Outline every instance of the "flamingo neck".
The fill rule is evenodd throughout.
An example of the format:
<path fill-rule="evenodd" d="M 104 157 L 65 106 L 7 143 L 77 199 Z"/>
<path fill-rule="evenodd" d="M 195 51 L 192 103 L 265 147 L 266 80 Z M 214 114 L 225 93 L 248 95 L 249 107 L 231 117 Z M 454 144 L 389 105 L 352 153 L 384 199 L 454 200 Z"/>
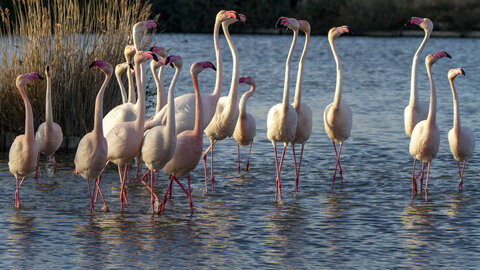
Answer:
<path fill-rule="evenodd" d="M 137 102 L 135 105 L 137 110 L 136 127 L 136 128 L 139 132 L 139 133 L 143 134 L 143 130 L 145 119 L 145 98 L 144 85 L 142 79 L 141 81 L 142 74 L 146 72 L 144 70 L 142 66 L 142 64 L 137 62 L 136 64 L 135 62 L 135 79 L 137 84 L 138 98 Z"/>
<path fill-rule="evenodd" d="M 132 103 L 132 104 L 136 103 L 136 99 L 134 83 L 132 73 L 128 68 L 126 72 L 127 72 L 128 84 L 128 103 Z"/>
<path fill-rule="evenodd" d="M 223 77 L 223 68 L 221 54 L 219 40 L 219 34 L 220 24 L 222 23 L 216 22 L 214 26 L 214 44 L 216 56 L 216 62 L 217 66 L 216 79 L 215 88 L 212 94 L 213 96 L 217 97 L 217 100 L 220 96 L 222 91 Z"/>
<path fill-rule="evenodd" d="M 289 72 L 290 74 L 289 68 L 291 60 L 292 53 L 295 46 L 298 35 L 298 30 L 293 30 L 294 34 L 289 52 L 287 58 L 285 68 L 284 92 L 283 97 L 282 108 L 283 106 L 283 111 L 286 111 L 289 105 Z"/>
<path fill-rule="evenodd" d="M 176 67 L 176 70 L 171 82 L 169 89 L 168 95 L 167 112 L 166 128 L 169 131 L 168 134 L 173 134 L 174 137 L 176 135 L 175 116 L 175 112 L 174 93 L 174 89 L 181 70 L 180 68 Z"/>
<path fill-rule="evenodd" d="M 233 114 L 237 105 L 238 96 L 239 76 L 239 68 L 238 70 L 239 65 L 238 56 L 236 48 L 231 38 L 228 27 L 229 26 L 224 23 L 223 22 L 222 26 L 226 39 L 230 48 L 233 60 L 233 66 L 231 86 L 230 91 L 228 97 L 228 101 L 230 105 L 231 106 L 227 106 L 231 109 L 229 112 Z"/>
<path fill-rule="evenodd" d="M 195 117 L 195 123 L 193 131 L 197 136 L 202 137 L 203 135 L 203 117 L 202 104 L 201 97 L 198 84 L 198 74 L 192 74 L 192 79 L 194 87 L 195 93 L 196 104 Z"/>
<path fill-rule="evenodd" d="M 253 86 L 251 86 L 250 90 L 242 95 L 242 96 L 239 103 L 239 118 L 242 118 L 245 114 L 246 116 L 247 111 L 246 107 L 247 101 L 254 93 L 255 91 L 255 87 Z"/>
<path fill-rule="evenodd" d="M 432 31 L 426 30 L 425 31 L 425 35 L 423 40 L 421 44 L 417 50 L 413 58 L 412 66 L 411 81 L 411 89 L 409 105 L 412 107 L 416 107 L 418 104 L 418 93 L 417 89 L 416 72 L 417 65 L 419 56 L 420 56 L 430 36 L 431 32 Z"/>
<path fill-rule="evenodd" d="M 163 82 L 163 77 L 164 67 L 163 65 L 159 67 L 158 75 L 155 70 L 152 70 L 155 83 L 157 87 L 157 96 L 156 113 L 158 113 L 167 103 L 167 99 L 165 96 L 165 92 Z M 170 82 L 173 83 L 173 82 L 174 81 Z"/>
<path fill-rule="evenodd" d="M 93 133 L 98 137 L 104 137 L 103 130 L 102 120 L 103 118 L 103 99 L 105 90 L 111 77 L 111 75 L 106 75 L 105 79 L 96 97 L 95 108 L 94 124 Z"/>
<path fill-rule="evenodd" d="M 294 106 L 295 110 L 300 109 L 301 99 L 302 94 L 301 89 L 302 80 L 303 68 L 304 61 L 308 47 L 309 40 L 310 36 L 310 33 L 306 32 L 305 35 L 305 42 L 303 51 L 299 62 L 298 69 L 297 77 L 295 94 L 294 101 Z"/>
<path fill-rule="evenodd" d="M 25 105 L 25 137 L 28 142 L 30 142 L 35 140 L 34 131 L 33 114 L 30 102 L 24 91 L 23 86 L 19 86 L 18 88 Z"/>
<path fill-rule="evenodd" d="M 335 39 L 329 37 L 329 41 L 334 58 L 335 59 L 337 72 L 336 85 L 335 95 L 332 107 L 334 108 L 334 109 L 339 107 L 341 103 L 342 91 L 342 70 L 340 61 L 337 53 L 336 48 L 334 43 Z"/>
<path fill-rule="evenodd" d="M 453 79 L 449 79 L 453 97 L 454 117 L 453 122 L 454 130 L 460 130 L 460 119 L 458 103 L 458 99 L 455 86 L 454 87 Z"/>
<path fill-rule="evenodd" d="M 116 73 L 115 75 L 119 86 L 120 88 L 122 98 L 122 102 L 123 104 L 127 103 L 127 97 L 124 84 L 123 83 L 121 78 L 121 74 Z"/>
<path fill-rule="evenodd" d="M 432 125 L 436 124 L 436 92 L 431 72 L 431 65 L 430 65 L 427 63 L 426 62 L 427 72 L 431 88 L 430 99 L 430 103 L 428 116 L 427 121 Z"/>
<path fill-rule="evenodd" d="M 50 76 L 46 76 L 47 83 L 46 96 L 46 108 L 45 112 L 46 112 L 45 117 L 45 121 L 48 125 L 49 124 L 53 123 L 53 115 L 51 97 L 51 78 Z"/>

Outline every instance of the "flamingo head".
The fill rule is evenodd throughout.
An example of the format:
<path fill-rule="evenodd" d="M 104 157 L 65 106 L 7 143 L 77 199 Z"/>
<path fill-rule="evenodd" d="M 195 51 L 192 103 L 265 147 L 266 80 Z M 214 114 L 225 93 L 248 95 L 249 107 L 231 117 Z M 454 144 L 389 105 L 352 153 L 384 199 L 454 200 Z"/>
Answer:
<path fill-rule="evenodd" d="M 452 58 L 447 52 L 443 51 L 440 51 L 434 54 L 430 54 L 426 56 L 425 64 L 428 66 L 432 66 L 437 60 L 444 57 L 451 58 Z"/>
<path fill-rule="evenodd" d="M 181 56 L 175 55 L 168 55 L 165 62 L 165 65 L 170 65 L 171 67 L 175 67 L 179 69 L 181 69 L 183 65 L 183 58 L 182 60 Z"/>
<path fill-rule="evenodd" d="M 247 76 L 239 78 L 239 83 L 241 83 L 246 84 L 251 86 L 255 86 L 255 82 L 253 78 L 249 76 Z"/>
<path fill-rule="evenodd" d="M 305 20 L 298 20 L 299 26 L 299 30 L 304 32 L 306 34 L 310 34 L 311 30 L 311 28 L 309 22 Z"/>
<path fill-rule="evenodd" d="M 457 75 L 461 74 L 465 76 L 465 73 L 463 69 L 461 68 L 456 68 L 454 69 L 450 69 L 448 73 L 448 79 L 452 81 Z"/>
<path fill-rule="evenodd" d="M 158 24 L 153 20 L 146 20 L 148 21 L 144 21 L 136 23 L 133 28 L 133 33 L 135 34 L 141 32 L 142 32 L 149 29 L 156 28 L 158 27 Z"/>
<path fill-rule="evenodd" d="M 155 53 L 161 57 L 161 58 L 165 58 L 167 55 L 167 51 L 164 47 L 158 46 L 153 46 L 148 50 L 153 52 Z"/>
<path fill-rule="evenodd" d="M 228 26 L 236 22 L 243 22 L 245 23 L 247 19 L 245 15 L 243 14 L 238 14 L 238 17 L 230 18 L 223 22 L 222 21 L 222 25 Z"/>
<path fill-rule="evenodd" d="M 328 38 L 332 40 L 334 40 L 340 36 L 345 33 L 350 33 L 350 29 L 348 26 L 344 25 L 343 26 L 335 27 L 331 28 L 328 34 Z"/>
<path fill-rule="evenodd" d="M 148 59 L 152 59 L 158 62 L 159 61 L 157 55 L 154 53 L 150 51 L 140 51 L 135 54 L 134 59 L 135 64 L 140 64 L 148 60 Z"/>
<path fill-rule="evenodd" d="M 124 63 L 117 64 L 115 68 L 115 73 L 117 76 L 121 76 L 130 66 L 131 64 L 127 62 L 122 62 Z"/>
<path fill-rule="evenodd" d="M 433 29 L 433 22 L 428 18 L 412 17 L 411 19 L 407 21 L 406 25 L 409 24 L 413 24 L 417 25 L 426 31 L 432 31 Z"/>
<path fill-rule="evenodd" d="M 89 66 L 89 68 L 96 67 L 100 68 L 106 75 L 111 75 L 113 70 L 113 69 L 110 63 L 104 61 L 98 60 L 94 60 Z"/>
<path fill-rule="evenodd" d="M 191 65 L 190 73 L 194 76 L 199 74 L 202 71 L 207 68 L 210 68 L 216 71 L 216 69 L 212 62 L 206 61 L 202 62 L 196 62 Z"/>
<path fill-rule="evenodd" d="M 132 56 L 135 52 L 136 51 L 134 46 L 132 45 L 127 45 L 124 50 L 124 55 L 126 59 L 127 62 L 131 62 L 131 58 Z"/>
<path fill-rule="evenodd" d="M 218 12 L 216 18 L 216 23 L 223 23 L 223 22 L 233 18 L 237 20 L 235 21 L 242 21 L 242 19 L 238 13 L 236 11 L 232 10 L 222 10 Z M 244 19 L 246 20 L 246 16 Z"/>
<path fill-rule="evenodd" d="M 24 85 L 29 83 L 35 79 L 39 79 L 43 80 L 43 77 L 39 74 L 35 72 L 31 72 L 31 73 L 22 74 L 18 76 L 16 80 L 16 84 L 18 88 L 23 88 Z"/>
<path fill-rule="evenodd" d="M 295 18 L 281 17 L 276 21 L 275 27 L 278 28 L 280 26 L 284 26 L 294 31 L 298 31 L 300 26 L 299 27 L 299 23 Z"/>
<path fill-rule="evenodd" d="M 52 72 L 51 66 L 47 64 L 45 67 L 45 73 L 46 77 L 50 77 Z"/>

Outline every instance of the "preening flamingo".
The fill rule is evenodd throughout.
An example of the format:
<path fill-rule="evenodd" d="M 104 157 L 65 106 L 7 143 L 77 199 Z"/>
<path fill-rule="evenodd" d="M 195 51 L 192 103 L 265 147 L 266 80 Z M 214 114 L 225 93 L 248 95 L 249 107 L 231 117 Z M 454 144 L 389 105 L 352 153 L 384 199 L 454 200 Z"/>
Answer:
<path fill-rule="evenodd" d="M 16 180 L 15 203 L 16 208 L 21 208 L 19 192 L 26 176 L 32 172 L 35 169 L 38 152 L 38 145 L 35 139 L 32 108 L 24 90 L 24 86 L 35 79 L 44 79 L 37 73 L 33 72 L 19 75 L 16 80 L 16 85 L 24 102 L 25 108 L 25 133 L 16 137 L 9 150 L 9 160 L 8 164 L 10 172 L 15 176 Z M 19 181 L 20 176 L 22 178 L 20 182 Z"/>
<path fill-rule="evenodd" d="M 238 118 L 233 135 L 235 140 L 237 143 L 237 154 L 238 158 L 237 169 L 238 173 L 240 173 L 240 145 L 243 146 L 250 145 L 249 152 L 246 164 L 245 170 L 248 171 L 249 167 L 249 159 L 254 138 L 256 134 L 256 125 L 255 120 L 251 114 L 247 112 L 247 100 L 254 94 L 255 90 L 255 82 L 253 78 L 249 76 L 239 78 L 239 83 L 243 83 L 251 86 L 250 90 L 244 93 L 241 98 L 239 104 L 239 113 Z"/>
<path fill-rule="evenodd" d="M 299 25 L 299 29 L 305 33 L 305 43 L 303 51 L 299 62 L 298 69 L 294 102 L 292 105 L 296 111 L 297 115 L 297 124 L 295 138 L 291 142 L 294 159 L 296 179 L 295 180 L 295 192 L 298 192 L 298 187 L 300 170 L 304 147 L 311 134 L 312 128 L 312 112 L 309 106 L 301 101 L 302 93 L 301 87 L 302 81 L 303 70 L 303 66 L 310 37 L 310 33 L 311 29 L 310 25 L 307 21 L 303 20 L 298 20 Z M 295 145 L 297 143 L 302 145 L 298 167 L 297 165 L 295 153 Z"/>
<path fill-rule="evenodd" d="M 277 203 L 277 194 L 280 202 L 282 201 L 281 194 L 280 174 L 286 149 L 287 145 L 294 138 L 297 124 L 297 115 L 295 110 L 289 103 L 289 71 L 292 53 L 298 36 L 299 24 L 297 20 L 293 18 L 280 17 L 276 23 L 276 27 L 282 25 L 292 30 L 294 34 L 286 62 L 283 98 L 282 103 L 276 104 L 269 110 L 267 118 L 267 138 L 273 143 L 276 168 L 276 189 L 275 200 Z M 276 144 L 278 142 L 283 142 L 284 146 L 281 161 L 278 163 Z"/>
<path fill-rule="evenodd" d="M 333 190 L 337 169 L 338 168 L 343 186 L 343 178 L 340 160 L 340 156 L 343 143 L 350 135 L 352 124 L 352 112 L 349 106 L 341 100 L 342 94 L 342 68 L 335 46 L 334 41 L 343 34 L 349 32 L 348 26 L 341 26 L 330 29 L 328 36 L 328 38 L 336 64 L 337 72 L 336 87 L 334 101 L 327 106 L 324 112 L 324 122 L 325 130 L 328 136 L 332 141 L 336 156 L 336 164 L 334 173 L 332 179 L 332 188 Z M 337 153 L 336 142 L 340 143 L 340 147 Z"/>
<path fill-rule="evenodd" d="M 460 119 L 459 110 L 458 99 L 455 87 L 453 81 L 459 73 L 460 74 L 465 75 L 464 69 L 460 68 L 452 69 L 448 72 L 448 77 L 451 87 L 453 98 L 454 113 L 453 124 L 453 128 L 449 131 L 448 135 L 448 139 L 451 152 L 457 162 L 458 173 L 459 179 L 458 190 L 463 190 L 463 175 L 467 159 L 472 156 L 475 146 L 475 137 L 472 131 L 468 127 L 460 125 Z M 461 171 L 460 169 L 460 162 L 464 162 Z"/>
<path fill-rule="evenodd" d="M 162 210 L 164 209 L 168 193 L 171 193 L 171 189 L 173 180 L 177 183 L 188 196 L 192 216 L 193 214 L 193 206 L 191 198 L 190 181 L 190 172 L 195 169 L 202 155 L 203 139 L 203 115 L 202 108 L 203 104 L 201 100 L 202 99 L 198 85 L 198 74 L 206 68 L 210 68 L 216 70 L 214 65 L 210 62 L 197 62 L 192 64 L 190 71 L 192 77 L 195 93 L 196 102 L 195 125 L 193 130 L 186 130 L 177 135 L 177 138 L 175 152 L 173 156 L 164 167 L 164 170 L 170 175 L 169 180 L 169 186 L 167 187 L 162 206 Z M 178 180 L 179 177 L 185 176 L 187 174 L 187 191 Z"/>
<path fill-rule="evenodd" d="M 94 120 L 94 126 L 93 130 L 85 135 L 80 141 L 78 145 L 74 161 L 75 165 L 75 172 L 87 180 L 89 191 L 91 212 L 94 212 L 93 192 L 91 191 L 90 184 L 90 179 L 94 179 L 94 187 L 97 187 L 104 203 L 105 211 L 109 211 L 99 187 L 99 177 L 107 161 L 107 142 L 104 136 L 102 125 L 103 111 L 103 99 L 105 90 L 112 76 L 113 67 L 107 62 L 96 60 L 90 64 L 90 67 L 99 67 L 105 74 L 105 79 L 96 97 Z"/>
<path fill-rule="evenodd" d="M 213 170 L 213 149 L 214 145 L 218 140 L 222 140 L 233 135 L 239 112 L 237 102 L 238 98 L 239 70 L 239 66 L 238 55 L 234 44 L 231 38 L 228 28 L 229 26 L 237 21 L 237 18 L 232 18 L 223 22 L 222 25 L 223 30 L 231 51 L 233 60 L 233 68 L 231 86 L 230 91 L 228 96 L 221 97 L 218 101 L 215 113 L 209 124 L 204 131 L 207 137 L 210 141 L 210 146 L 203 154 L 203 159 L 205 179 L 206 193 L 208 193 L 207 175 L 206 158 L 209 151 L 211 151 L 211 173 L 210 171 L 212 194 L 214 193 L 214 182 L 215 180 Z M 244 14 L 239 14 L 241 21 L 245 23 L 246 19 Z"/>
<path fill-rule="evenodd" d="M 174 156 L 177 138 L 175 130 L 175 115 L 174 92 L 175 85 L 178 79 L 183 63 L 182 58 L 179 56 L 171 55 L 167 57 L 165 64 L 173 63 L 176 69 L 175 73 L 171 82 L 168 94 L 167 113 L 167 125 L 163 126 L 156 126 L 146 131 L 144 137 L 141 150 L 141 154 L 142 158 L 150 172 L 152 177 L 150 183 L 152 215 L 154 211 L 154 201 L 153 186 L 154 172 L 161 170 L 169 160 Z"/>
<path fill-rule="evenodd" d="M 217 13 L 214 28 L 214 44 L 217 62 L 217 69 L 215 88 L 212 94 L 202 94 L 203 120 L 203 128 L 207 127 L 216 112 L 216 107 L 222 91 L 223 77 L 223 68 L 219 40 L 219 32 L 220 26 L 223 22 L 232 18 L 236 18 L 236 21 L 242 21 L 240 16 L 236 11 L 230 10 L 228 11 L 222 10 Z M 175 98 L 176 133 L 178 134 L 186 130 L 192 130 L 195 123 L 195 94 L 187 94 Z M 145 129 L 148 129 L 154 126 L 161 125 L 165 125 L 166 121 L 166 108 L 163 108 L 160 112 L 155 115 L 153 119 L 145 124 Z"/>
<path fill-rule="evenodd" d="M 410 137 L 414 127 L 419 122 L 427 118 L 428 108 L 427 103 L 419 101 L 418 96 L 416 76 L 416 71 L 418 60 L 418 58 L 421 54 L 430 36 L 433 29 L 433 24 L 431 20 L 427 18 L 412 17 L 407 23 L 418 25 L 420 27 L 425 31 L 425 35 L 423 40 L 415 54 L 413 58 L 411 73 L 411 86 L 410 99 L 409 104 L 405 107 L 404 112 L 404 121 L 405 131 L 408 137 Z"/>
<path fill-rule="evenodd" d="M 53 115 L 51 97 L 51 68 L 48 64 L 45 69 L 46 80 L 47 85 L 46 96 L 45 123 L 44 121 L 38 128 L 35 136 L 35 140 L 37 141 L 39 149 L 38 150 L 37 164 L 34 178 L 37 178 L 39 165 L 40 155 L 41 154 L 48 156 L 49 162 L 53 162 L 54 166 L 54 173 L 56 172 L 57 162 L 53 158 L 53 154 L 57 151 L 61 144 L 63 140 L 63 135 L 61 127 L 53 121 Z"/>
<path fill-rule="evenodd" d="M 452 57 L 442 50 L 436 53 L 427 55 L 425 63 L 431 87 L 429 111 L 427 119 L 419 122 L 414 128 L 411 135 L 409 150 L 414 159 L 412 174 L 412 194 L 417 192 L 415 173 L 415 167 L 417 159 L 427 163 L 427 174 L 425 190 L 425 200 L 427 200 L 428 183 L 429 175 L 429 171 L 432 159 L 437 155 L 440 141 L 440 133 L 436 121 L 436 93 L 431 72 L 431 66 L 439 59 L 443 57 L 451 58 Z M 423 169 L 422 167 L 421 178 L 420 189 L 422 189 Z"/>
<path fill-rule="evenodd" d="M 122 212 L 123 210 L 123 202 L 126 198 L 124 189 L 125 183 L 125 175 L 122 176 L 122 170 L 121 166 L 125 165 L 127 172 L 128 166 L 132 160 L 140 151 L 143 138 L 145 117 L 145 91 L 144 86 L 140 79 L 140 73 L 145 71 L 139 67 L 142 63 L 149 59 L 159 60 L 153 52 L 147 51 L 141 51 L 136 53 L 134 58 L 135 66 L 135 77 L 137 85 L 138 96 L 138 100 L 136 105 L 137 109 L 137 117 L 135 121 L 119 123 L 106 135 L 106 138 L 108 146 L 108 152 L 107 157 L 109 162 L 112 162 L 118 165 L 121 186 L 120 199 Z"/>

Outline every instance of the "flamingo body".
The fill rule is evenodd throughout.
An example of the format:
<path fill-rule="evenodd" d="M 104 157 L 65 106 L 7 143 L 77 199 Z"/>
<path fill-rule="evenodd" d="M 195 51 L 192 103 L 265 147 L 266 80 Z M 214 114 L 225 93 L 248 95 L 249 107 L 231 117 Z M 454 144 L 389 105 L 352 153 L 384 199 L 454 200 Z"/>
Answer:
<path fill-rule="evenodd" d="M 345 103 L 341 102 L 337 109 L 333 109 L 333 103 L 330 103 L 326 108 L 324 112 L 324 122 L 325 130 L 329 138 L 333 141 L 339 143 L 343 142 L 349 138 L 351 132 L 352 124 L 352 112 L 349 106 Z"/>
<path fill-rule="evenodd" d="M 472 156 L 475 146 L 475 137 L 473 133 L 470 128 L 463 126 L 458 129 L 452 128 L 448 134 L 448 139 L 451 152 L 455 160 L 461 162 L 465 161 Z"/>

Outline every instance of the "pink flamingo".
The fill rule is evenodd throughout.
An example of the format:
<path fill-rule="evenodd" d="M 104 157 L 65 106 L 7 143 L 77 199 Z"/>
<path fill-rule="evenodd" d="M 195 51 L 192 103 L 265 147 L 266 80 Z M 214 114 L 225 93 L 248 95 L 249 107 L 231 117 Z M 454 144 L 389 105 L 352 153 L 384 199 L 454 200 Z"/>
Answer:
<path fill-rule="evenodd" d="M 9 160 L 8 164 L 10 172 L 15 176 L 16 180 L 15 203 L 16 208 L 21 208 L 19 192 L 26 176 L 32 172 L 35 168 L 38 151 L 38 145 L 34 136 L 34 132 L 33 115 L 31 105 L 24 91 L 24 86 L 35 79 L 44 79 L 37 73 L 33 72 L 19 75 L 16 80 L 16 85 L 19 91 L 25 105 L 25 133 L 16 137 L 9 150 Z M 19 184 L 19 177 L 23 178 Z"/>
<path fill-rule="evenodd" d="M 112 66 L 107 62 L 96 60 L 89 65 L 89 67 L 99 67 L 105 74 L 105 79 L 96 97 L 95 108 L 94 128 L 81 139 L 78 145 L 74 161 L 75 165 L 75 172 L 87 180 L 89 191 L 91 212 L 94 213 L 93 192 L 91 192 L 90 183 L 90 179 L 94 179 L 95 184 L 103 200 L 105 211 L 109 211 L 102 194 L 99 184 L 99 177 L 107 161 L 107 156 L 108 150 L 107 142 L 104 136 L 102 124 L 103 112 L 103 99 L 105 90 L 112 76 Z"/>
<path fill-rule="evenodd" d="M 215 180 L 213 170 L 213 147 L 218 140 L 222 140 L 233 135 L 239 112 L 237 101 L 238 100 L 239 68 L 238 54 L 231 38 L 228 27 L 239 20 L 236 18 L 232 18 L 223 22 L 222 25 L 223 30 L 231 51 L 233 60 L 233 69 L 231 86 L 230 91 L 228 96 L 221 97 L 218 101 L 215 113 L 209 125 L 205 128 L 204 132 L 210 141 L 210 145 L 203 154 L 203 159 L 205 179 L 206 193 L 208 193 L 207 177 L 206 158 L 209 151 L 211 150 L 211 173 L 210 171 L 212 190 L 212 195 L 214 192 L 214 184 Z M 243 22 L 247 21 L 245 15 L 239 13 L 240 20 Z"/>
<path fill-rule="evenodd" d="M 202 94 L 203 120 L 203 128 L 207 127 L 216 112 L 216 107 L 222 91 L 223 75 L 223 68 L 219 40 L 219 30 L 221 23 L 234 17 L 237 21 L 241 21 L 241 17 L 236 11 L 230 10 L 228 11 L 222 10 L 217 13 L 214 29 L 214 44 L 216 55 L 218 70 L 217 71 L 215 88 L 212 94 Z M 195 94 L 187 94 L 175 98 L 176 131 L 177 135 L 178 134 L 186 130 L 191 130 L 194 128 L 195 120 Z M 165 125 L 167 112 L 166 108 L 164 108 L 157 113 L 156 114 L 153 119 L 145 124 L 145 129 L 149 129 L 158 125 Z"/>
<path fill-rule="evenodd" d="M 195 125 L 193 130 L 186 130 L 177 135 L 177 141 L 174 155 L 166 164 L 163 169 L 170 175 L 169 180 L 169 184 L 166 191 L 162 205 L 161 212 L 164 209 L 168 193 L 171 194 L 171 190 L 173 179 L 177 183 L 188 196 L 192 216 L 193 214 L 193 207 L 190 188 L 190 177 L 189 173 L 196 168 L 202 154 L 203 140 L 203 124 L 202 99 L 198 84 L 198 74 L 207 67 L 216 70 L 215 66 L 210 62 L 197 62 L 192 64 L 190 71 L 192 77 L 195 93 L 196 102 Z M 181 177 L 187 175 L 188 187 L 188 192 L 180 183 L 177 178 Z"/>
<path fill-rule="evenodd" d="M 142 34 L 147 30 L 158 27 L 157 23 L 153 20 L 148 20 L 146 21 L 138 22 L 133 26 L 132 33 L 134 44 L 135 50 L 138 52 L 143 50 L 140 46 L 142 44 L 141 41 Z M 143 79 L 144 75 L 143 76 L 141 71 L 140 77 L 142 85 L 144 83 Z"/>
<path fill-rule="evenodd" d="M 453 128 L 449 131 L 448 135 L 448 139 L 451 152 L 457 162 L 458 173 L 459 179 L 458 189 L 459 191 L 463 189 L 463 175 L 467 159 L 472 156 L 475 146 L 475 137 L 472 131 L 468 127 L 460 125 L 460 120 L 458 100 L 456 90 L 453 81 L 459 73 L 460 74 L 465 75 L 464 69 L 460 68 L 452 69 L 448 72 L 448 78 L 450 82 L 453 98 L 454 111 L 454 115 Z M 458 162 L 463 162 L 463 166 L 460 171 L 460 163 Z"/>
<path fill-rule="evenodd" d="M 240 173 L 240 145 L 245 146 L 250 144 L 249 152 L 246 164 L 245 170 L 248 171 L 249 167 L 249 159 L 254 138 L 256 134 L 256 125 L 255 120 L 251 114 L 247 112 L 246 106 L 247 104 L 247 100 L 254 94 L 255 90 L 255 82 L 253 78 L 249 76 L 239 78 L 239 83 L 243 83 L 251 86 L 250 90 L 244 93 L 241 98 L 239 104 L 239 113 L 238 118 L 233 135 L 235 140 L 237 143 L 237 154 L 238 158 L 237 169 L 238 173 Z"/>
<path fill-rule="evenodd" d="M 333 190 L 337 169 L 338 168 L 343 186 L 343 179 L 340 161 L 340 156 L 343 143 L 350 135 L 352 124 L 352 112 L 349 106 L 345 103 L 341 101 L 342 89 L 342 71 L 340 62 L 335 48 L 334 41 L 341 35 L 349 32 L 348 26 L 342 26 L 338 27 L 334 27 L 329 31 L 328 38 L 336 63 L 337 69 L 337 80 L 334 101 L 327 106 L 324 112 L 324 124 L 326 133 L 332 141 L 336 156 L 336 164 L 334 173 L 332 179 L 332 188 Z M 340 143 L 340 147 L 338 153 L 335 144 L 336 142 Z"/>
<path fill-rule="evenodd" d="M 165 94 L 165 91 L 163 83 L 163 76 L 165 64 L 160 61 L 151 61 L 150 68 L 157 88 L 156 90 L 157 100 L 156 109 L 156 113 L 160 111 L 167 103 L 167 98 Z M 159 56 L 162 58 L 165 58 L 166 51 L 164 52 L 162 51 L 163 47 L 159 47 L 155 46 L 151 48 L 151 51 L 153 51 L 156 53 L 160 50 Z M 156 49 L 159 48 L 161 49 Z"/>
<path fill-rule="evenodd" d="M 133 69 L 133 65 L 131 63 L 127 62 L 122 62 L 124 63 L 117 64 L 115 68 L 115 75 L 121 92 L 122 100 L 122 104 L 124 104 L 128 103 L 128 97 L 126 93 L 124 84 L 123 84 L 121 76 L 126 70 L 130 68 Z"/>
<path fill-rule="evenodd" d="M 298 187 L 300 170 L 304 147 L 311 134 L 312 128 L 312 112 L 309 106 L 301 101 L 301 97 L 302 93 L 301 88 L 303 69 L 303 65 L 306 54 L 307 49 L 310 36 L 311 29 L 310 25 L 307 21 L 303 20 L 298 20 L 299 25 L 299 29 L 305 33 L 305 43 L 303 51 L 299 62 L 298 69 L 296 87 L 294 102 L 291 104 L 296 111 L 297 115 L 297 124 L 295 138 L 291 141 L 292 149 L 294 160 L 296 177 L 295 182 L 295 192 L 298 192 Z M 298 167 L 297 164 L 295 154 L 295 145 L 297 143 L 302 145 Z"/>
<path fill-rule="evenodd" d="M 140 73 L 145 71 L 140 67 L 142 63 L 149 59 L 159 60 L 153 52 L 147 51 L 148 52 L 141 51 L 136 53 L 134 58 L 135 66 L 135 77 L 137 84 L 138 97 L 137 108 L 137 117 L 135 121 L 119 123 L 106 135 L 106 138 L 108 146 L 108 152 L 107 157 L 109 162 L 112 162 L 118 165 L 121 187 L 120 197 L 121 211 L 123 211 L 123 201 L 127 202 L 124 186 L 125 186 L 125 175 L 122 176 L 122 170 L 121 166 L 125 165 L 125 171 L 128 171 L 128 166 L 134 157 L 139 153 L 143 138 L 143 130 L 145 115 L 145 99 L 144 86 L 140 79 Z"/>
<path fill-rule="evenodd" d="M 183 60 L 180 56 L 168 55 L 165 64 L 171 63 L 175 66 L 176 70 L 169 88 L 167 108 L 168 110 L 167 126 L 156 126 L 146 131 L 144 137 L 141 150 L 141 156 L 151 174 L 150 188 L 151 194 L 152 215 L 154 212 L 154 199 L 153 186 L 154 172 L 161 170 L 165 165 L 173 156 L 175 152 L 176 142 L 177 138 L 175 130 L 175 115 L 174 92 L 174 88 L 177 81 L 183 64 Z"/>
<path fill-rule="evenodd" d="M 427 55 L 425 62 L 431 88 L 429 112 L 427 119 L 419 122 L 412 131 L 409 149 L 410 154 L 414 157 L 414 162 L 412 174 L 412 196 L 414 191 L 416 191 L 415 170 L 415 165 L 417 158 L 423 162 L 427 162 L 427 174 L 425 190 L 425 201 L 427 199 L 429 172 L 432 159 L 437 155 L 440 141 L 440 133 L 436 121 L 436 93 L 431 72 L 431 66 L 439 59 L 443 57 L 451 58 L 452 57 L 442 50 L 436 53 Z M 423 178 L 423 169 L 422 171 L 421 181 Z M 421 183 L 420 189 L 422 189 L 422 181 Z"/>
<path fill-rule="evenodd" d="M 39 150 L 37 159 L 37 163 L 36 170 L 34 178 L 37 178 L 38 174 L 38 169 L 39 165 L 40 155 L 41 154 L 48 156 L 48 160 L 54 164 L 54 173 L 56 173 L 57 162 L 53 158 L 53 154 L 57 151 L 61 144 L 63 139 L 63 135 L 61 127 L 57 123 L 53 122 L 53 117 L 51 97 L 51 68 L 48 64 L 45 69 L 46 80 L 47 82 L 46 98 L 45 121 L 38 128 L 35 138 L 38 144 Z"/>
<path fill-rule="evenodd" d="M 280 17 L 275 26 L 283 25 L 292 30 L 294 34 L 289 52 L 286 60 L 285 77 L 283 98 L 283 102 L 275 105 L 269 110 L 267 118 L 267 138 L 272 142 L 274 149 L 276 168 L 276 189 L 275 200 L 277 203 L 277 194 L 280 202 L 282 201 L 281 196 L 280 174 L 286 149 L 287 145 L 295 136 L 295 132 L 297 124 L 297 115 L 295 110 L 289 103 L 289 69 L 292 53 L 298 36 L 299 24 L 297 20 L 293 18 Z M 284 146 L 281 160 L 279 164 L 278 162 L 276 146 L 276 142 L 283 142 Z"/>

